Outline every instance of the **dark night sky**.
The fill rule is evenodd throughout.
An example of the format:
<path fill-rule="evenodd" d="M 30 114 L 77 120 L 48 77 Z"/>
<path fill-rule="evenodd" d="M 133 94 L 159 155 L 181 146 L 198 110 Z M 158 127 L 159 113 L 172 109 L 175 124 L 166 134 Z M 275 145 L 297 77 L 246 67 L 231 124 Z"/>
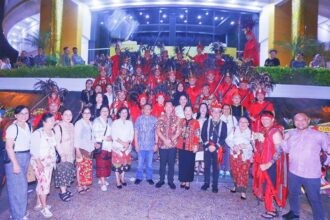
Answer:
<path fill-rule="evenodd" d="M 4 57 L 9 57 L 12 63 L 13 63 L 16 61 L 18 53 L 15 49 L 13 49 L 7 41 L 3 33 L 2 24 L 3 19 L 4 15 L 4 7 L 5 1 L 2 1 L 0 0 L 0 59 Z"/>

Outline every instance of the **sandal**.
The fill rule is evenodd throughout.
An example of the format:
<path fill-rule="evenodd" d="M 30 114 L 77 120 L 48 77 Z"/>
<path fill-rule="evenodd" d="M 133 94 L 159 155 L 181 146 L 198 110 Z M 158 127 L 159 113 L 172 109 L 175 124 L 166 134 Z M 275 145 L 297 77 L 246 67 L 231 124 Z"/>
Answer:
<path fill-rule="evenodd" d="M 89 192 L 90 190 L 90 188 L 88 186 L 87 188 L 83 190 L 86 192 Z"/>
<path fill-rule="evenodd" d="M 268 212 L 268 211 L 264 213 L 261 215 L 261 216 L 266 219 L 272 219 L 276 217 L 278 217 L 278 212 L 276 211 L 272 212 Z"/>
<path fill-rule="evenodd" d="M 70 200 L 70 196 L 68 194 L 64 193 L 59 193 L 59 195 L 60 199 L 64 202 L 69 202 Z"/>
<path fill-rule="evenodd" d="M 67 194 L 71 197 L 73 197 L 73 193 L 67 190 L 65 193 L 66 194 Z"/>
<path fill-rule="evenodd" d="M 77 190 L 78 194 L 84 194 L 85 192 L 85 191 L 82 187 L 78 187 Z"/>

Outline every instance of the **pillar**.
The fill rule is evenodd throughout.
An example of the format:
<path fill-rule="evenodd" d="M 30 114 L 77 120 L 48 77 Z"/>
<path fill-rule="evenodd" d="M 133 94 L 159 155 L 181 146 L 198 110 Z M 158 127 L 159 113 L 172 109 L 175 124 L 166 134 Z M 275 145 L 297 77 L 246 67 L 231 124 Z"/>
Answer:
<path fill-rule="evenodd" d="M 50 36 L 46 43 L 46 48 L 44 48 L 47 55 L 55 55 L 60 53 L 61 49 L 60 50 L 61 44 L 62 21 L 63 13 L 63 0 L 41 0 L 40 5 L 40 37 L 49 35 Z"/>

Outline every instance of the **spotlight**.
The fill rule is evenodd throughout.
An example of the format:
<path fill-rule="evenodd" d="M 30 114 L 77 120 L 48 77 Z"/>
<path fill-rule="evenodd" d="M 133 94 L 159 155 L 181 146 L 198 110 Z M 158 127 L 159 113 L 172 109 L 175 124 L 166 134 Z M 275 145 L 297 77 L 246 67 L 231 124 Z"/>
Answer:
<path fill-rule="evenodd" d="M 187 23 L 187 20 L 184 20 L 184 23 Z"/>
<path fill-rule="evenodd" d="M 219 18 L 218 17 L 214 17 L 214 20 L 218 20 Z"/>
<path fill-rule="evenodd" d="M 163 20 L 160 20 L 160 23 L 163 23 Z"/>
<path fill-rule="evenodd" d="M 185 10 L 185 13 L 188 13 L 188 10 Z"/>
<path fill-rule="evenodd" d="M 105 24 L 103 23 L 105 22 L 100 22 L 101 25 Z"/>
<path fill-rule="evenodd" d="M 149 15 L 146 15 L 145 18 L 148 19 L 149 19 Z"/>
<path fill-rule="evenodd" d="M 184 17 L 183 13 L 182 15 L 181 13 L 180 18 L 183 19 Z"/>
<path fill-rule="evenodd" d="M 205 14 L 206 16 L 210 14 L 208 13 L 207 11 Z"/>
<path fill-rule="evenodd" d="M 162 10 L 159 10 L 159 13 L 162 13 Z"/>
<path fill-rule="evenodd" d="M 142 13 L 141 11 L 139 14 L 140 16 L 144 14 Z"/>
<path fill-rule="evenodd" d="M 221 20 L 225 19 L 223 18 L 225 17 L 221 17 Z"/>
<path fill-rule="evenodd" d="M 164 18 L 167 18 L 167 15 L 165 14 L 164 13 L 162 17 Z"/>
<path fill-rule="evenodd" d="M 236 23 L 233 21 L 231 21 L 230 24 L 233 25 Z"/>
<path fill-rule="evenodd" d="M 198 15 L 197 18 L 200 19 L 202 18 L 201 15 Z"/>
<path fill-rule="evenodd" d="M 199 25 L 203 24 L 201 23 L 203 22 L 199 22 Z"/>
<path fill-rule="evenodd" d="M 130 15 L 129 19 L 133 19 L 132 15 L 131 17 Z"/>
<path fill-rule="evenodd" d="M 118 21 L 116 20 L 114 20 L 115 25 Z"/>

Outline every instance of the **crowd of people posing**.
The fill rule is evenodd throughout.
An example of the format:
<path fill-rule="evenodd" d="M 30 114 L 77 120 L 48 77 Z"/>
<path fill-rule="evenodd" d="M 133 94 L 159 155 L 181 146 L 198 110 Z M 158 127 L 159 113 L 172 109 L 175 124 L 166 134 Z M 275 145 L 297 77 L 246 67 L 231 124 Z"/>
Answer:
<path fill-rule="evenodd" d="M 206 71 L 204 84 L 198 83 L 195 75 L 190 74 L 187 83 L 179 82 L 174 71 L 170 70 L 164 75 L 154 69 L 154 73 L 147 82 L 147 86 L 156 87 L 161 83 L 167 86 L 168 93 L 155 91 L 151 98 L 147 93 L 139 93 L 136 104 L 128 99 L 123 76 L 127 69 L 123 66 L 114 81 L 109 80 L 103 67 L 99 67 L 100 75 L 96 80 L 86 80 L 86 88 L 81 93 L 81 110 L 77 120 L 73 120 L 73 112 L 65 108 L 59 113 L 61 103 L 55 90 L 48 99 L 49 111 L 41 115 L 38 123 L 33 123 L 36 127 L 32 129 L 28 122 L 30 114 L 28 106 L 17 106 L 15 110 L 15 120 L 6 130 L 6 148 L 10 161 L 6 166 L 7 183 L 10 211 L 13 219 L 25 219 L 27 204 L 27 183 L 26 176 L 29 163 L 33 168 L 37 181 L 37 200 L 34 209 L 41 211 L 42 215 L 47 218 L 52 216 L 51 206 L 47 204 L 47 196 L 50 192 L 50 185 L 54 171 L 54 185 L 60 189 L 59 197 L 61 201 L 69 202 L 74 194 L 67 189 L 77 180 L 77 193 L 82 194 L 88 192 L 93 182 L 93 158 L 96 163 L 96 176 L 101 191 L 108 191 L 108 178 L 112 170 L 115 174 L 116 186 L 119 190 L 127 186 L 125 173 L 129 171 L 131 164 L 131 153 L 134 149 L 138 155 L 138 161 L 135 184 L 140 184 L 144 179 L 144 166 L 146 174 L 146 181 L 160 189 L 165 183 L 165 175 L 170 189 L 177 189 L 174 180 L 174 170 L 177 159 L 178 165 L 180 187 L 188 191 L 196 173 L 204 174 L 204 183 L 200 190 L 207 190 L 211 187 L 212 193 L 217 193 L 219 174 L 232 176 L 234 185 L 230 192 L 234 193 L 239 192 L 241 200 L 246 200 L 250 169 L 252 164 L 253 184 L 253 193 L 264 202 L 266 211 L 261 217 L 269 219 L 279 216 L 277 206 L 285 208 L 288 192 L 291 211 L 283 216 L 287 219 L 299 218 L 299 202 L 298 197 L 300 188 L 303 184 L 312 206 L 314 219 L 324 219 L 324 215 L 319 191 L 321 166 L 319 155 L 321 150 L 328 151 L 329 144 L 326 135 L 308 128 L 309 119 L 304 113 L 298 113 L 294 118 L 296 129 L 283 136 L 283 127 L 276 123 L 274 107 L 271 102 L 265 100 L 266 91 L 259 89 L 253 93 L 249 88 L 249 82 L 244 79 L 240 81 L 239 87 L 232 83 L 232 75 L 224 74 L 222 80 L 217 79 L 216 71 Z M 153 174 L 153 156 L 156 151 L 159 156 L 160 165 L 159 172 L 159 180 L 155 185 Z M 287 162 L 288 154 L 291 162 Z"/>

